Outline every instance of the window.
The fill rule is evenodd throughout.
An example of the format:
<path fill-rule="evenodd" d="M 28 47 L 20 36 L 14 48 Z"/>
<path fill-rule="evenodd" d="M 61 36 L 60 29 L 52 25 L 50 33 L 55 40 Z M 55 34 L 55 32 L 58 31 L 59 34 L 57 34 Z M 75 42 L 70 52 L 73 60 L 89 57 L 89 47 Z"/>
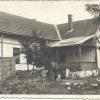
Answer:
<path fill-rule="evenodd" d="M 20 63 L 20 48 L 13 48 L 13 56 L 15 59 L 15 63 L 18 64 Z"/>
<path fill-rule="evenodd" d="M 73 49 L 73 54 L 72 52 L 73 56 L 74 59 L 79 57 L 79 50 L 80 49 L 77 48 Z"/>

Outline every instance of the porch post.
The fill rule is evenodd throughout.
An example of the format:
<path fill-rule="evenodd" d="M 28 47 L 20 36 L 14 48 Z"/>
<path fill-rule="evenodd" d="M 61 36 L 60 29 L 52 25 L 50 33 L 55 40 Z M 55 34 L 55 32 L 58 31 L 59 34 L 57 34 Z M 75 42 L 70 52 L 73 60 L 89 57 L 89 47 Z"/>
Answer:
<path fill-rule="evenodd" d="M 56 50 L 57 62 L 58 62 L 59 55 L 58 52 L 58 47 Z"/>
<path fill-rule="evenodd" d="M 53 75 L 55 81 L 56 79 L 57 73 L 58 61 L 59 54 L 58 53 L 58 48 L 56 48 L 56 61 L 55 66 L 53 70 Z"/>
<path fill-rule="evenodd" d="M 81 46 L 79 46 L 79 58 L 82 58 L 81 57 Z M 80 60 L 81 60 L 82 59 L 80 59 Z"/>
<path fill-rule="evenodd" d="M 1 40 L 1 65 L 2 73 L 2 77 L 1 77 L 3 81 L 3 35 L 2 33 Z"/>

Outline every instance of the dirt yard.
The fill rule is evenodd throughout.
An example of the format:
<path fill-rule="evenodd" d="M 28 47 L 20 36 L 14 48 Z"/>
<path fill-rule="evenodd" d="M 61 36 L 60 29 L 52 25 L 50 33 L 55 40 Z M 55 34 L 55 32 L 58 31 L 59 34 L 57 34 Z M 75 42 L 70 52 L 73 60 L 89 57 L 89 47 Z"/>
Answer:
<path fill-rule="evenodd" d="M 33 73 L 31 77 L 30 76 L 30 71 L 20 71 L 16 72 L 13 76 L 9 76 L 5 81 L 1 82 L 0 87 L 0 94 L 100 94 L 100 90 L 99 90 L 100 88 L 94 89 L 85 89 L 83 90 L 79 88 L 75 87 L 72 89 L 68 88 L 66 85 L 62 85 L 56 82 L 52 82 L 45 78 L 43 78 L 39 72 L 37 73 Z"/>

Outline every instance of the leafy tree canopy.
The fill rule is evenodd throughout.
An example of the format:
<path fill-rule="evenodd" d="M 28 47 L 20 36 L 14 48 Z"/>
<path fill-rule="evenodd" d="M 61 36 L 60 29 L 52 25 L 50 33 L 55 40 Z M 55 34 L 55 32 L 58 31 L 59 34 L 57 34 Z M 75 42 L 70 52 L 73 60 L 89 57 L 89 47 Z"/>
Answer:
<path fill-rule="evenodd" d="M 87 11 L 92 15 L 93 15 L 94 18 L 93 19 L 95 24 L 100 25 L 100 4 L 86 4 L 85 6 Z"/>
<path fill-rule="evenodd" d="M 34 32 L 32 33 L 34 33 L 32 37 L 30 39 L 26 39 L 22 40 L 24 39 L 20 40 L 20 41 L 22 45 L 22 54 L 23 52 L 26 56 L 28 65 L 29 64 L 32 64 L 33 61 L 35 65 L 38 66 L 42 66 L 43 65 L 44 66 L 46 62 L 47 64 L 47 57 L 48 57 L 50 53 L 48 53 L 49 51 L 47 44 L 46 46 L 46 41 L 42 38 L 40 37 L 44 37 L 40 35 L 42 34 L 38 34 Z"/>

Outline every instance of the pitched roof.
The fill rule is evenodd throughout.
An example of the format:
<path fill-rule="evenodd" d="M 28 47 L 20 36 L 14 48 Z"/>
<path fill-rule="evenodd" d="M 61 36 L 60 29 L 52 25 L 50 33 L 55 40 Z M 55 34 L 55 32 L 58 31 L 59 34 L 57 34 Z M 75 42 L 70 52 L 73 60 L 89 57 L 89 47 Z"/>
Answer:
<path fill-rule="evenodd" d="M 35 29 L 35 32 L 37 32 L 37 34 L 40 33 L 42 34 L 43 38 L 48 39 L 52 39 L 56 40 L 54 39 L 58 40 L 58 37 L 55 29 L 53 25 L 51 24 L 49 24 L 41 22 L 26 18 L 17 16 L 2 12 L 0 12 L 0 30 L 1 34 L 3 31 L 3 33 L 12 34 L 26 36 L 32 36 L 32 35 Z"/>
<path fill-rule="evenodd" d="M 45 23 L 39 21 L 35 21 L 32 25 L 33 29 L 34 32 L 35 30 L 38 35 L 40 33 L 43 38 L 55 40 L 59 40 L 57 33 L 55 29 L 54 25 Z"/>
<path fill-rule="evenodd" d="M 59 41 L 55 43 L 47 45 L 50 47 L 58 47 L 71 46 L 79 45 L 84 43 L 90 39 L 96 36 L 97 35 L 90 35 L 92 36 L 82 37 L 78 37 L 66 39 Z"/>
<path fill-rule="evenodd" d="M 62 39 L 66 39 L 71 38 L 87 36 L 94 35 L 96 31 L 98 26 L 93 24 L 93 23 L 92 19 L 91 19 L 80 21 L 73 22 L 73 30 L 72 32 L 68 32 L 68 23 L 61 24 L 57 25 L 58 29 L 57 29 L 55 29 L 54 25 L 46 23 L 45 23 L 38 21 L 33 20 L 35 19 L 30 19 L 17 16 L 2 12 L 0 12 L 0 33 L 4 32 L 2 33 L 12 34 L 26 36 L 32 36 L 34 31 L 35 32 L 38 34 L 41 34 L 42 38 L 56 40 L 60 40 L 58 39 L 59 37 L 57 33 L 57 30 L 59 30 L 59 32 L 61 36 Z"/>
<path fill-rule="evenodd" d="M 87 36 L 94 35 L 98 27 L 97 25 L 93 24 L 93 20 L 92 19 L 89 19 L 85 20 L 73 22 L 73 30 L 69 32 L 68 33 L 69 29 L 68 23 L 61 24 L 57 25 L 58 28 L 61 35 L 62 39 L 74 38 L 75 37 L 80 37 L 85 36 L 83 37 Z"/>

